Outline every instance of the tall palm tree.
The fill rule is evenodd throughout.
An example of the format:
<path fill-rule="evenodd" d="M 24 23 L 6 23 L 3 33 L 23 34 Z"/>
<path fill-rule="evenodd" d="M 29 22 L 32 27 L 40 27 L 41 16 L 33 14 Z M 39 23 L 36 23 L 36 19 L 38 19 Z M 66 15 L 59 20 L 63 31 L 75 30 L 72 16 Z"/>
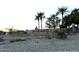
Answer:
<path fill-rule="evenodd" d="M 39 14 L 38 12 L 39 18 L 41 21 L 41 31 L 42 29 L 42 22 L 45 17 L 44 14 L 44 12 L 40 12 Z"/>
<path fill-rule="evenodd" d="M 40 29 L 39 20 L 40 20 L 39 17 L 38 13 L 35 17 L 35 21 L 36 19 L 38 22 L 38 29 Z"/>
<path fill-rule="evenodd" d="M 60 7 L 62 8 L 58 8 L 57 16 L 59 13 L 62 15 L 62 19 L 63 21 L 63 17 L 65 13 L 66 13 L 68 8 L 64 7 Z M 62 23 L 63 23 L 63 22 L 62 21 Z"/>

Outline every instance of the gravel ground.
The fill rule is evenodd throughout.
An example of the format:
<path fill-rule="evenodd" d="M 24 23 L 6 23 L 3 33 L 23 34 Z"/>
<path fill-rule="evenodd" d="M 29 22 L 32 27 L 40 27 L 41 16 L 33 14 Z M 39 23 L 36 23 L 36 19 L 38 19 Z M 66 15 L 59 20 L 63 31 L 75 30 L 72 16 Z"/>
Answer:
<path fill-rule="evenodd" d="M 17 42 L 11 43 L 6 40 L 5 42 L 0 42 L 0 52 L 75 52 L 79 51 L 79 34 L 71 36 L 68 36 L 68 39 L 64 40 L 56 39 L 55 38 L 51 39 L 26 39 L 26 41 Z"/>

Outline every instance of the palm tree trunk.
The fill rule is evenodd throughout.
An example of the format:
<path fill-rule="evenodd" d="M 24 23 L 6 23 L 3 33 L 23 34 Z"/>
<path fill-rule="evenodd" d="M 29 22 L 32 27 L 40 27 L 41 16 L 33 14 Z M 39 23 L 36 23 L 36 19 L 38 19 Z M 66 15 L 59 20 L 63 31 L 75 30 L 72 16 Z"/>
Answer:
<path fill-rule="evenodd" d="M 42 18 L 41 20 L 41 32 L 42 30 Z"/>

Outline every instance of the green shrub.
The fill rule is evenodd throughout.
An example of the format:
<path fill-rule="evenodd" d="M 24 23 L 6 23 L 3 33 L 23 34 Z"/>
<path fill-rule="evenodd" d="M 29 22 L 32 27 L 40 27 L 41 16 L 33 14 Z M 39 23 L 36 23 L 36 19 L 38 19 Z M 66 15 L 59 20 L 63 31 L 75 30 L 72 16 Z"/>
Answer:
<path fill-rule="evenodd" d="M 66 39 L 67 37 L 66 33 L 64 32 L 57 32 L 57 37 L 55 38 L 62 39 Z"/>

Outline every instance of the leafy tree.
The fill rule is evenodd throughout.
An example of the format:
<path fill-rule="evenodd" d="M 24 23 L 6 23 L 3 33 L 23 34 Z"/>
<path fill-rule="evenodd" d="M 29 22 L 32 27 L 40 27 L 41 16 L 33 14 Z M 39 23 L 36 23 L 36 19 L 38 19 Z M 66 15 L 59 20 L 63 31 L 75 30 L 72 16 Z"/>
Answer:
<path fill-rule="evenodd" d="M 48 25 L 50 29 L 51 28 L 53 27 L 54 29 L 59 25 L 60 21 L 59 17 L 55 16 L 57 15 L 53 15 L 51 16 L 50 16 L 46 22 L 46 25 Z"/>
<path fill-rule="evenodd" d="M 77 9 L 76 7 L 71 13 L 71 18 L 73 23 L 78 25 L 77 26 L 78 28 L 79 22 L 79 8 Z"/>
<path fill-rule="evenodd" d="M 11 33 L 16 32 L 16 30 L 12 27 L 8 29 L 10 34 L 13 34 Z"/>
<path fill-rule="evenodd" d="M 78 28 L 79 22 L 79 9 L 75 8 L 69 15 L 66 15 L 63 19 L 63 25 L 67 27 L 68 26 L 73 25 L 71 24 L 77 25 L 77 29 Z"/>
<path fill-rule="evenodd" d="M 63 19 L 63 26 L 67 28 L 67 27 L 71 26 L 72 22 L 71 17 L 71 15 L 66 15 Z"/>
<path fill-rule="evenodd" d="M 47 19 L 46 24 L 49 29 L 51 28 L 51 22 L 52 18 L 50 17 L 48 18 Z"/>
<path fill-rule="evenodd" d="M 55 16 L 57 15 L 53 15 L 51 16 L 52 20 L 51 23 L 54 29 L 60 24 L 60 20 L 59 17 Z"/>

